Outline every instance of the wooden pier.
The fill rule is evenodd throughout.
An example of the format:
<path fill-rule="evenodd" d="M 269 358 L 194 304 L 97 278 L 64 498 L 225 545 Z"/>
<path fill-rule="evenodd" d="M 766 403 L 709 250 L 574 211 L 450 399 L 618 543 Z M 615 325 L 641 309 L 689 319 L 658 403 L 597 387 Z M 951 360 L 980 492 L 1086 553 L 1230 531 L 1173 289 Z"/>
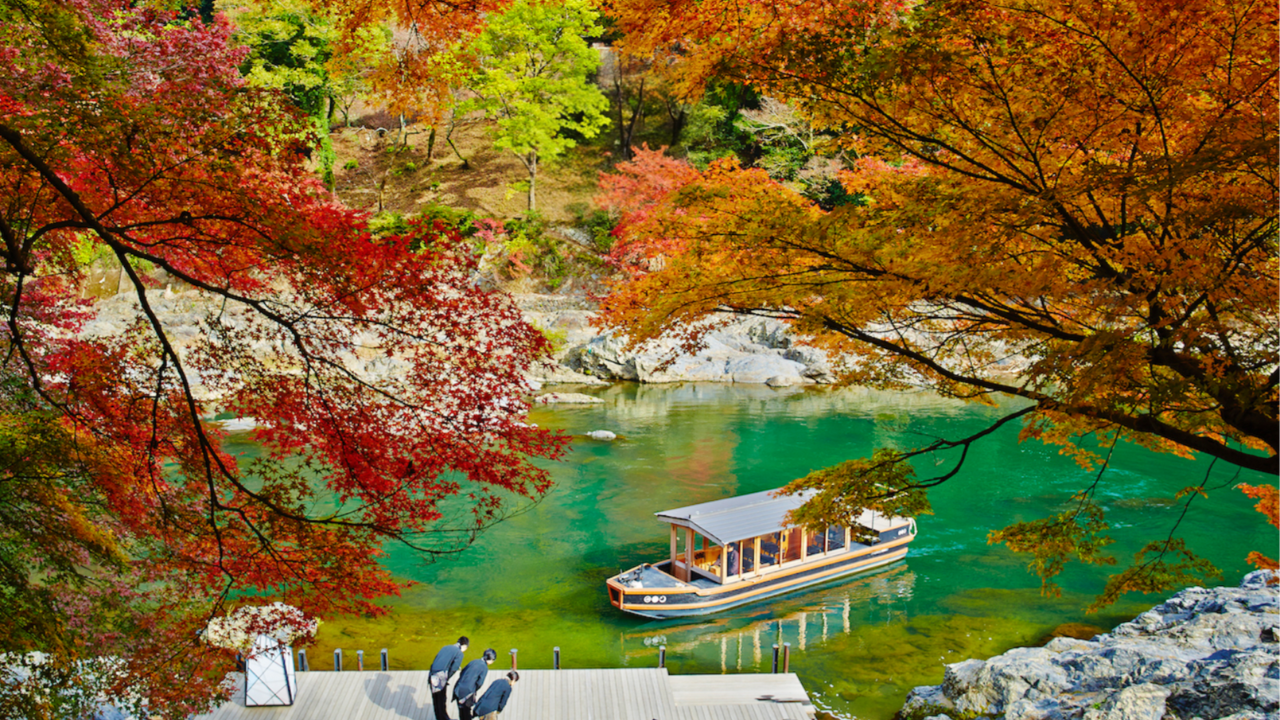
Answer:
<path fill-rule="evenodd" d="M 668 675 L 666 668 L 523 670 L 500 720 L 813 720 L 815 711 L 796 674 Z M 196 717 L 200 720 L 434 720 L 427 671 L 313 672 L 297 673 L 297 700 L 293 706 L 245 708 L 242 693 L 210 714 Z M 492 667 L 486 685 L 506 673 Z M 450 716 L 456 718 L 456 704 L 449 702 Z M 452 699 L 452 682 L 448 690 Z"/>

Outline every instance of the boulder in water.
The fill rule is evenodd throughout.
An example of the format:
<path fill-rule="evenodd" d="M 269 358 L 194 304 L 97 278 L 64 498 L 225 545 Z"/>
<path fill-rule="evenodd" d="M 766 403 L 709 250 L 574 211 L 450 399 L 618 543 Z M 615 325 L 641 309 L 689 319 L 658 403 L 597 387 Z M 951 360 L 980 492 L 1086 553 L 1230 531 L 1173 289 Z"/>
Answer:
<path fill-rule="evenodd" d="M 535 398 L 535 402 L 542 404 L 596 404 L 603 403 L 602 399 L 584 394 L 580 393 L 546 393 Z"/>
<path fill-rule="evenodd" d="M 1247 575 L 1239 588 L 1188 588 L 1130 622 L 1087 641 L 1061 635 L 1041 648 L 1019 648 L 985 661 L 971 660 L 946 666 L 943 685 L 914 688 L 898 717 L 904 720 L 931 717 L 985 717 L 1012 720 L 1160 720 L 1164 718 L 1275 718 L 1280 702 L 1274 691 L 1280 671 L 1274 628 L 1280 626 L 1280 592 L 1267 582 L 1276 575 L 1266 570 Z"/>

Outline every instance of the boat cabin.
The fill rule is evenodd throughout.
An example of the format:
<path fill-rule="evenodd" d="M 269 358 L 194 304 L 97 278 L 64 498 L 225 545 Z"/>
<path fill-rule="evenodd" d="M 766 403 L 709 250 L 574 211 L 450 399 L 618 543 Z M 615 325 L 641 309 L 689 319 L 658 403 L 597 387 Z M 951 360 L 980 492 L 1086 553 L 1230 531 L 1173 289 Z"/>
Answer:
<path fill-rule="evenodd" d="M 792 564 L 846 551 L 852 546 L 868 547 L 853 540 L 850 526 L 830 526 L 820 533 L 786 525 L 784 519 L 787 513 L 803 504 L 813 493 L 775 496 L 776 489 L 654 513 L 656 517 L 670 524 L 670 558 L 661 568 L 677 579 L 690 583 L 699 578 L 722 585 L 760 576 Z M 901 526 L 905 532 L 908 519 L 890 517 L 867 511 L 855 522 L 880 534 Z"/>

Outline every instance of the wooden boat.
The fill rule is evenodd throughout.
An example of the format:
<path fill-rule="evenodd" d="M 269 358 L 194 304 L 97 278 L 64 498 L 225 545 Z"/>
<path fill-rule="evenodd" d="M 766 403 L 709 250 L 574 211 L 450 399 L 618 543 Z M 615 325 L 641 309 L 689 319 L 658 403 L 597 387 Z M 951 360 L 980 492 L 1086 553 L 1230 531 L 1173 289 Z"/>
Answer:
<path fill-rule="evenodd" d="M 775 491 L 766 491 L 655 513 L 659 519 L 670 524 L 670 558 L 655 564 L 642 564 L 606 580 L 611 604 L 626 612 L 658 619 L 708 614 L 829 581 L 903 559 L 917 531 L 914 519 L 865 512 L 849 525 L 829 527 L 819 533 L 785 525 L 785 514 L 807 501 L 809 494 L 774 496 Z M 858 542 L 850 527 L 855 523 L 875 538 L 871 544 Z M 683 551 L 678 547 L 683 534 Z"/>

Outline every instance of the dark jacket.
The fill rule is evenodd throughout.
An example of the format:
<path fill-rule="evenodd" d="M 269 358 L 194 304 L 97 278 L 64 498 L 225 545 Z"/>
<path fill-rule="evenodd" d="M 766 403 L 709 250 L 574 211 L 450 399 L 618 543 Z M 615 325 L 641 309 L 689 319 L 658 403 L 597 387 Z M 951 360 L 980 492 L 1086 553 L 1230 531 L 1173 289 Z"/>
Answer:
<path fill-rule="evenodd" d="M 469 696 L 477 693 L 483 685 L 487 675 L 489 665 L 482 659 L 476 659 L 467 664 L 462 671 L 454 688 L 454 701 L 464 700 Z M 472 698 L 471 702 L 475 702 L 476 698 Z"/>
<path fill-rule="evenodd" d="M 442 648 L 436 656 L 430 668 L 430 672 L 433 674 L 437 672 L 446 672 L 450 677 L 457 672 L 461 665 L 463 657 L 463 653 L 459 645 L 454 644 Z"/>
<path fill-rule="evenodd" d="M 481 717 L 489 713 L 503 710 L 511 693 L 512 687 L 507 679 L 503 678 L 494 681 L 473 708 L 473 715 Z"/>

